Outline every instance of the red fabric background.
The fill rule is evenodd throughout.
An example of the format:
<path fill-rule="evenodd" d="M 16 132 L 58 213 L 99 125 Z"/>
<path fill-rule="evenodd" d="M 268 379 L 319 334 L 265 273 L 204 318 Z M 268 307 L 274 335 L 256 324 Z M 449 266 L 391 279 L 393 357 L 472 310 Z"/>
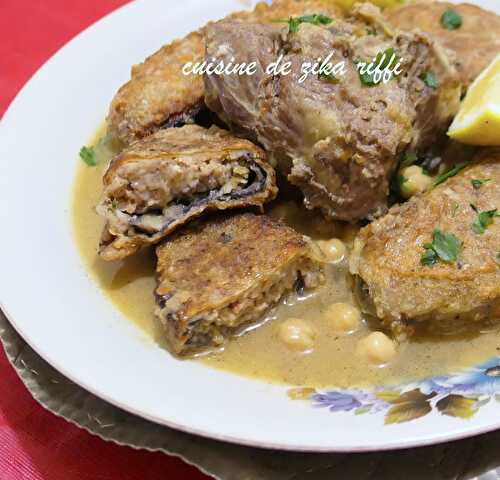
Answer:
<path fill-rule="evenodd" d="M 161 454 L 135 450 L 105 442 L 70 424 L 46 411 L 34 401 L 8 363 L 4 353 L 0 348 L 0 480 L 202 480 L 208 478 L 197 470 L 178 459 Z M 0 0 L 0 117 L 18 91 L 41 64 L 65 43 L 80 31 L 105 14 L 123 4 L 126 0 Z"/>

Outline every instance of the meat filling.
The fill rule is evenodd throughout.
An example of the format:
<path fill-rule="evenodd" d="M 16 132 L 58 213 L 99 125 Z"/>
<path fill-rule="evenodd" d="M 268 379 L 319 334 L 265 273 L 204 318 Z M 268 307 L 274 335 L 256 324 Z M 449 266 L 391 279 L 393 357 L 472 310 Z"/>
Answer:
<path fill-rule="evenodd" d="M 293 292 L 303 294 L 305 290 L 316 288 L 323 282 L 323 274 L 309 257 L 303 257 L 294 262 L 277 276 L 270 277 L 254 288 L 249 290 L 244 297 L 218 310 L 207 311 L 189 320 L 182 335 L 186 340 L 182 348 L 182 355 L 191 354 L 208 347 L 219 347 L 229 338 L 243 332 L 249 327 L 262 320 L 264 314 L 287 295 Z M 157 297 L 158 307 L 156 311 L 157 316 L 169 333 L 171 323 L 177 322 L 176 313 L 178 301 L 176 297 Z"/>
<path fill-rule="evenodd" d="M 106 192 L 106 201 L 97 209 L 108 221 L 109 230 L 115 234 L 142 235 L 153 237 L 161 232 L 177 220 L 189 215 L 192 211 L 213 201 L 235 200 L 250 196 L 263 189 L 266 179 L 266 172 L 248 159 L 248 155 L 244 154 L 238 158 L 234 155 L 223 162 L 207 162 L 198 170 L 185 172 L 181 175 L 174 165 L 158 162 L 149 162 L 138 169 L 133 165 L 125 166 L 122 176 L 117 176 Z"/>

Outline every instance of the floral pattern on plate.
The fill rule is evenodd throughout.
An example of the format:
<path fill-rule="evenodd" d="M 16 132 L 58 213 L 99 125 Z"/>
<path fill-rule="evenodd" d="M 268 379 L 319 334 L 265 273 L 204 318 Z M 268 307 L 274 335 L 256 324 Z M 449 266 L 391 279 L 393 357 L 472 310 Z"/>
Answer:
<path fill-rule="evenodd" d="M 417 382 L 395 387 L 379 387 L 372 391 L 355 389 L 349 390 L 334 390 L 319 392 L 314 389 L 297 389 L 290 396 L 294 398 L 309 398 L 315 407 L 326 408 L 332 412 L 351 412 L 355 415 L 383 413 L 385 424 L 392 424 L 403 423 L 423 417 L 434 411 L 447 416 L 465 419 L 472 418 L 480 408 L 493 400 L 500 403 L 500 357 L 495 357 L 485 362 L 460 374 L 436 376 Z"/>

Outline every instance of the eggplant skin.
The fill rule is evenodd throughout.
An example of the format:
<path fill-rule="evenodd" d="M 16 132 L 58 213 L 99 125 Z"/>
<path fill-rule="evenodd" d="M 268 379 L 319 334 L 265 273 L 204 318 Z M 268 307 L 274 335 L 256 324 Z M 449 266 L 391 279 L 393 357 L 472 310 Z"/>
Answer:
<path fill-rule="evenodd" d="M 313 288 L 323 282 L 322 263 L 313 256 L 309 240 L 283 224 L 264 215 L 233 213 L 219 213 L 215 218 L 196 222 L 175 234 L 157 248 L 157 287 L 155 292 L 158 306 L 156 313 L 164 329 L 169 349 L 175 354 L 187 354 L 209 347 L 218 347 L 241 327 L 260 321 L 268 308 L 275 305 L 288 293 L 296 289 Z"/>
<path fill-rule="evenodd" d="M 393 207 L 386 216 L 363 228 L 356 239 L 350 263 L 351 273 L 360 277 L 364 283 L 364 289 L 374 306 L 376 314 L 386 326 L 396 332 L 413 333 L 421 329 L 432 334 L 458 334 L 477 330 L 477 325 L 484 321 L 489 322 L 500 320 L 500 221 L 497 217 L 480 235 L 472 225 L 478 220 L 478 212 L 491 211 L 500 207 L 500 150 L 484 150 L 478 154 L 470 165 L 453 177 L 426 193 L 414 197 L 405 204 Z M 422 265 L 421 258 L 425 251 L 424 245 L 432 241 L 432 234 L 435 229 L 456 236 L 461 244 L 458 262 L 448 263 L 438 260 L 433 266 Z M 471 180 L 489 180 L 478 188 L 474 188 Z"/>
<path fill-rule="evenodd" d="M 134 253 L 143 246 L 155 244 L 189 221 L 211 211 L 255 206 L 260 207 L 266 202 L 275 198 L 277 194 L 275 172 L 266 160 L 265 152 L 250 142 L 214 126 L 208 129 L 194 125 L 188 125 L 181 127 L 162 130 L 132 144 L 113 159 L 103 178 L 104 188 L 104 197 L 96 211 L 107 220 L 101 239 L 99 254 L 106 260 L 118 260 Z"/>
<path fill-rule="evenodd" d="M 132 67 L 130 80 L 121 86 L 111 102 L 107 118 L 109 135 L 127 145 L 154 132 L 160 128 L 181 126 L 194 120 L 197 114 L 205 109 L 203 77 L 196 75 L 184 75 L 181 68 L 189 61 L 195 63 L 203 60 L 205 51 L 204 33 L 206 26 L 189 34 L 162 47 L 139 64 Z M 236 12 L 226 17 L 239 22 L 273 22 L 295 16 L 317 13 L 323 13 L 332 16 L 338 15 L 340 11 L 338 7 L 324 0 L 274 0 L 271 5 L 261 2 L 251 11 Z"/>
<path fill-rule="evenodd" d="M 454 4 L 447 2 L 435 2 L 421 1 L 385 11 L 386 17 L 394 27 L 403 30 L 410 30 L 417 29 L 430 35 L 437 40 L 446 48 L 455 54 L 457 68 L 465 90 L 496 56 L 500 51 L 500 16 L 477 6 L 465 3 L 459 4 Z M 442 14 L 448 9 L 453 9 L 462 17 L 462 25 L 453 31 L 443 28 L 440 21 Z"/>

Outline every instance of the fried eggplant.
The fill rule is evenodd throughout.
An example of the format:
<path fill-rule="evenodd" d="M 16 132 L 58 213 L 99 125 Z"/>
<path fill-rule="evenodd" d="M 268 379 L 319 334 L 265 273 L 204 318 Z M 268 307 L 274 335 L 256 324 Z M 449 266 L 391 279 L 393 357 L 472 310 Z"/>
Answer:
<path fill-rule="evenodd" d="M 455 176 L 428 192 L 414 197 L 405 204 L 393 207 L 387 215 L 362 229 L 356 240 L 350 263 L 350 271 L 361 280 L 361 299 L 368 311 L 373 307 L 373 313 L 381 319 L 386 327 L 397 333 L 406 334 L 421 330 L 433 334 L 456 334 L 472 331 L 481 323 L 500 322 L 500 217 L 500 166 L 500 149 L 481 152 L 471 164 Z"/>
<path fill-rule="evenodd" d="M 454 4 L 447 2 L 435 2 L 421 1 L 385 11 L 386 17 L 393 26 L 402 30 L 418 30 L 427 33 L 437 40 L 446 48 L 454 53 L 456 65 L 465 90 L 496 56 L 500 51 L 500 16 L 492 12 L 483 9 L 476 5 L 468 4 Z M 460 19 L 460 25 L 446 28 L 441 21 L 443 14 L 450 10 L 457 13 Z"/>
<path fill-rule="evenodd" d="M 107 221 L 101 240 L 100 255 L 106 260 L 118 260 L 134 253 L 141 247 L 157 243 L 180 226 L 210 210 L 222 210 L 240 207 L 259 206 L 276 196 L 277 190 L 274 170 L 266 161 L 265 153 L 249 141 L 240 139 L 214 126 L 206 129 L 192 124 L 181 127 L 162 130 L 132 144 L 113 159 L 103 179 L 104 187 L 104 198 L 97 210 Z"/>
<path fill-rule="evenodd" d="M 156 297 L 158 306 L 156 314 L 164 328 L 169 349 L 177 355 L 191 354 L 209 347 L 219 347 L 230 337 L 245 328 L 260 321 L 268 309 L 275 305 L 289 292 L 317 287 L 323 280 L 321 262 L 315 259 L 311 245 L 307 239 L 290 228 L 265 216 L 248 213 L 219 215 L 214 219 L 199 221 L 176 233 L 157 248 L 157 280 Z"/>

